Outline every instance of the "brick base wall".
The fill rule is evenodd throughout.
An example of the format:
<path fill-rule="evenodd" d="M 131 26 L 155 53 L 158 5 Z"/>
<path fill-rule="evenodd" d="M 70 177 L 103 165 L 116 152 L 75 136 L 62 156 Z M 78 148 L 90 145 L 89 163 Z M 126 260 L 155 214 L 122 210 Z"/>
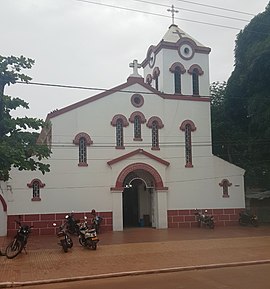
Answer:
<path fill-rule="evenodd" d="M 197 223 L 194 209 L 190 210 L 169 210 L 167 211 L 168 217 L 168 228 L 188 228 L 197 227 Z M 244 210 L 244 208 L 232 208 L 228 209 L 207 209 L 207 214 L 213 215 L 215 220 L 215 225 L 218 226 L 225 226 L 236 225 L 238 224 L 239 214 L 240 211 Z"/>
<path fill-rule="evenodd" d="M 7 234 L 8 236 L 12 236 L 16 234 L 18 227 L 14 220 L 17 220 L 24 224 L 31 226 L 33 226 L 32 231 L 32 235 L 51 235 L 56 234 L 57 229 L 64 221 L 67 213 L 57 213 L 53 214 L 41 214 L 19 215 L 8 215 Z M 107 231 L 112 231 L 112 212 L 97 212 L 97 214 L 103 218 L 100 229 L 101 233 Z M 89 212 L 82 212 L 78 213 L 74 213 L 74 217 L 82 222 L 84 220 L 84 216 L 87 216 L 89 223 L 92 218 Z M 55 228 L 52 223 L 56 223 L 57 225 Z"/>

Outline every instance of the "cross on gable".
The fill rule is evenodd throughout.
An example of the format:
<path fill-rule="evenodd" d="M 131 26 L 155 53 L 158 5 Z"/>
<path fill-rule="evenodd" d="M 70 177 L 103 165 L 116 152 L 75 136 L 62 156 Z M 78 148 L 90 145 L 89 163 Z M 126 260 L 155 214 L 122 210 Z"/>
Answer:
<path fill-rule="evenodd" d="M 139 70 L 137 69 L 142 67 L 141 63 L 140 65 L 137 60 L 133 60 L 133 62 L 129 64 L 129 67 L 133 68 L 133 74 L 131 75 L 134 75 L 138 76 L 139 75 L 138 71 Z"/>
<path fill-rule="evenodd" d="M 174 24 L 174 14 L 180 12 L 174 8 L 174 4 L 173 6 L 172 4 L 171 9 L 167 9 L 168 12 L 171 12 L 172 16 L 172 24 Z"/>

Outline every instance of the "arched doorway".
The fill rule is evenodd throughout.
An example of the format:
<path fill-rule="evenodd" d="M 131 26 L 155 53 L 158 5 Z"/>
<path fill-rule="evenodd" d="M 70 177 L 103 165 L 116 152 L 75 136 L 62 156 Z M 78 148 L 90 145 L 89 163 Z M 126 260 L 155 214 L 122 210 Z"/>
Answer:
<path fill-rule="evenodd" d="M 132 163 L 125 167 L 119 174 L 116 180 L 115 187 L 111 187 L 113 210 L 113 231 L 122 231 L 125 223 L 125 226 L 131 225 L 138 226 L 142 224 L 141 221 L 144 220 L 144 226 L 151 226 L 155 228 L 167 228 L 167 197 L 168 187 L 164 187 L 162 178 L 158 171 L 151 165 L 144 163 Z M 133 206 L 134 214 L 132 211 L 129 206 Z"/>
<path fill-rule="evenodd" d="M 124 188 L 122 196 L 123 212 L 123 224 L 124 228 L 131 227 L 150 227 L 155 224 L 154 217 L 154 211 L 155 211 L 153 199 L 154 179 L 152 175 L 148 172 L 141 169 L 129 173 L 126 177 L 123 184 Z"/>

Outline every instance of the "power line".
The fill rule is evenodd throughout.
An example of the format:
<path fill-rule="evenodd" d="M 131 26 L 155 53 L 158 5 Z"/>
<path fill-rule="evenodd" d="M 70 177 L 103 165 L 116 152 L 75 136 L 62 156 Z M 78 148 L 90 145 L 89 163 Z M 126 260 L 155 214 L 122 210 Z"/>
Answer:
<path fill-rule="evenodd" d="M 174 7 L 177 9 L 190 12 L 202 14 L 210 16 L 221 17 L 219 18 L 224 18 L 232 20 L 236 20 L 240 21 L 249 22 L 249 20 L 245 19 L 238 18 L 234 17 L 226 16 L 218 14 L 217 14 L 206 12 L 190 9 L 179 7 Z M 168 7 L 168 5 L 162 4 L 157 3 L 148 1 L 140 0 L 130 0 L 132 1 L 141 3 L 145 3 L 158 6 L 164 7 Z"/>
<path fill-rule="evenodd" d="M 225 11 L 232 12 L 236 13 L 243 14 L 251 16 L 255 16 L 255 14 L 250 13 L 237 10 L 225 8 L 223 7 L 214 6 L 214 5 L 203 4 L 196 2 L 184 0 L 176 0 L 176 1 L 188 3 L 201 6 L 211 8 L 220 10 Z"/>
<path fill-rule="evenodd" d="M 147 91 L 123 90 L 124 89 L 119 90 L 117 87 L 115 88 L 108 89 L 104 88 L 93 87 L 81 86 L 72 85 L 54 84 L 50 83 L 34 82 L 29 81 L 27 82 L 20 81 L 16 81 L 17 84 L 32 85 L 61 88 L 72 89 L 88 90 L 95 91 L 100 91 L 105 92 L 109 91 L 113 93 L 113 92 L 126 93 L 131 93 L 135 94 L 135 93 L 148 95 L 152 95 L 165 94 L 166 96 L 166 93 L 162 93 L 160 91 L 154 92 Z M 231 98 L 240 99 L 246 99 L 246 96 L 236 96 L 234 97 L 230 97 L 231 100 Z M 265 96 L 264 97 L 260 97 L 260 99 L 269 99 L 269 97 Z M 206 97 L 211 98 L 211 94 L 206 96 L 200 96 L 202 99 L 202 97 Z M 150 88 L 154 88 L 151 85 Z"/>
<path fill-rule="evenodd" d="M 167 15 L 156 13 L 143 11 L 138 9 L 129 8 L 121 6 L 111 5 L 88 0 L 73 0 L 79 2 L 80 2 L 97 5 L 123 10 L 135 12 L 155 16 L 166 18 L 170 18 L 172 17 Z M 188 19 L 184 18 L 175 17 L 174 19 L 189 22 L 206 25 L 211 26 L 228 29 L 241 31 L 243 29 L 242 28 L 225 25 L 220 24 L 216 24 L 208 22 L 201 21 Z M 268 33 L 266 33 L 259 31 L 255 31 L 247 29 L 248 32 L 261 34 L 268 35 Z M 241 13 L 240 12 L 235 10 L 227 9 L 227 10 Z M 250 15 L 254 16 L 253 14 Z M 221 9 L 223 8 L 218 8 Z M 246 14 L 248 13 L 243 13 Z"/>
<path fill-rule="evenodd" d="M 97 5 L 113 8 L 140 13 L 167 18 L 171 18 L 172 17 L 167 15 L 156 13 L 143 11 L 141 10 L 130 8 L 119 6 L 101 3 L 93 1 L 87 0 L 73 0 L 79 2 L 80 2 Z M 235 30 L 241 30 L 241 28 L 234 27 L 225 25 L 217 24 L 206 22 L 194 20 L 187 19 L 183 18 L 179 18 L 175 17 L 175 19 L 200 24 L 213 26 L 217 27 L 230 29 Z"/>

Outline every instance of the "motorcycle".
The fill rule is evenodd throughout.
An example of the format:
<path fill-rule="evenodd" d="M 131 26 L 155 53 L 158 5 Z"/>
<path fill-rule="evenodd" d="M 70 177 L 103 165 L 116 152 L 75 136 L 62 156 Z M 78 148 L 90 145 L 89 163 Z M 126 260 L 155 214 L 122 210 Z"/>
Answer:
<path fill-rule="evenodd" d="M 18 254 L 22 252 L 23 248 L 24 249 L 26 254 L 26 247 L 29 235 L 31 232 L 31 228 L 34 226 L 22 225 L 20 221 L 15 221 L 16 223 L 19 227 L 15 236 L 14 235 L 14 239 L 10 242 L 6 248 L 5 253 L 6 257 L 10 259 L 15 258 Z"/>
<path fill-rule="evenodd" d="M 73 242 L 65 227 L 65 224 L 61 224 L 63 225 L 60 225 L 57 233 L 57 238 L 59 238 L 59 243 L 58 243 L 63 249 L 65 253 L 69 251 L 67 250 L 70 249 L 73 247 Z M 56 226 L 56 223 L 53 223 L 53 226 Z"/>
<path fill-rule="evenodd" d="M 90 214 L 94 217 L 92 219 L 92 223 L 91 227 L 95 229 L 97 234 L 101 233 L 100 232 L 100 226 L 103 219 L 101 216 L 97 216 L 96 213 L 97 212 L 93 209 Z"/>
<path fill-rule="evenodd" d="M 65 216 L 66 221 L 64 225 L 65 225 L 67 230 L 69 233 L 70 234 L 78 236 L 80 232 L 79 231 L 79 224 L 80 220 L 76 220 L 72 211 L 71 213 Z"/>
<path fill-rule="evenodd" d="M 84 220 L 85 218 L 84 222 L 81 223 L 79 227 L 79 243 L 84 247 L 91 248 L 94 250 L 98 249 L 97 248 L 97 244 L 99 241 L 95 228 L 89 228 L 87 222 L 87 218 L 85 215 Z"/>
<path fill-rule="evenodd" d="M 258 217 L 254 214 L 251 213 L 247 211 L 243 211 L 239 213 L 239 224 L 243 226 L 250 225 L 248 224 L 255 226 L 253 227 L 258 227 L 259 223 L 258 221 Z"/>
<path fill-rule="evenodd" d="M 195 209 L 195 213 L 198 224 L 198 227 L 202 227 L 200 226 L 204 225 L 210 228 L 210 229 L 214 229 L 215 225 L 214 218 L 212 215 L 207 215 L 207 210 L 203 210 L 205 211 L 203 213 L 202 210 Z"/>

